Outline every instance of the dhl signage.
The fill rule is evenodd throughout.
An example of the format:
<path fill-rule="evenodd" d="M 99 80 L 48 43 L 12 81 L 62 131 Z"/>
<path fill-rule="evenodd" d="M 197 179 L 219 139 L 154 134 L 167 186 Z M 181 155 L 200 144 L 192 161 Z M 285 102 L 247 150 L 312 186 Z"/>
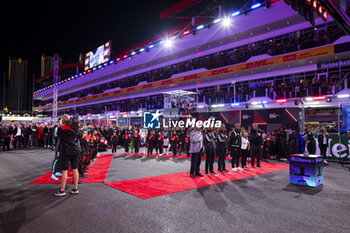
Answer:
<path fill-rule="evenodd" d="M 241 71 L 245 71 L 259 68 L 291 62 L 295 61 L 308 59 L 327 55 L 334 54 L 334 45 L 330 45 L 319 48 L 310 49 L 306 51 L 302 51 L 270 58 L 265 59 L 241 64 L 238 64 L 226 67 L 203 72 L 195 74 L 187 75 L 167 80 L 163 80 L 154 82 L 149 84 L 140 85 L 106 93 L 97 94 L 92 96 L 67 101 L 59 103 L 59 106 L 93 100 L 101 98 L 108 96 L 113 96 L 117 95 L 126 94 L 143 90 L 157 87 L 161 87 L 172 84 L 177 84 L 189 81 L 197 80 L 205 78 L 213 77 L 217 76 Z M 52 108 L 52 105 L 47 105 L 35 109 L 36 111 L 46 109 Z"/>

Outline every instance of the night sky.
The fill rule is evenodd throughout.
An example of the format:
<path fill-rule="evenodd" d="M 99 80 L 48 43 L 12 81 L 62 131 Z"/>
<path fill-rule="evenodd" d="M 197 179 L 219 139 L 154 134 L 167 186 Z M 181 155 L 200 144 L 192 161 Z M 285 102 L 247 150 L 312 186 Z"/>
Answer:
<path fill-rule="evenodd" d="M 40 74 L 40 57 L 42 53 L 49 55 L 53 55 L 53 53 L 59 53 L 63 60 L 63 64 L 73 62 L 77 62 L 80 52 L 85 53 L 96 48 L 109 40 L 112 40 L 112 50 L 114 54 L 126 48 L 167 30 L 183 22 L 178 20 L 159 19 L 159 13 L 182 1 L 180 0 L 124 1 L 80 1 L 76 0 L 66 1 L 9 1 L 0 15 L 2 36 L 1 35 L 2 44 L 0 66 L 1 78 L 3 73 L 8 71 L 8 57 L 19 58 L 28 58 L 29 62 L 28 76 L 35 72 L 37 78 Z"/>

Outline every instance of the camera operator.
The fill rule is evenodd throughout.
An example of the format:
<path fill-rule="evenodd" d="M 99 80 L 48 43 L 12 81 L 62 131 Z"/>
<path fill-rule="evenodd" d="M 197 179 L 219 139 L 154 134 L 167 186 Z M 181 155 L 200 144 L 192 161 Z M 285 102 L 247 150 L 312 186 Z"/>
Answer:
<path fill-rule="evenodd" d="M 62 160 L 62 173 L 61 186 L 60 190 L 53 195 L 61 197 L 66 195 L 65 188 L 67 180 L 69 162 L 71 164 L 71 168 L 73 172 L 74 188 L 69 192 L 72 194 L 80 194 L 77 188 L 79 179 L 78 164 L 78 158 L 82 152 L 81 149 L 80 142 L 79 138 L 82 136 L 79 130 L 79 124 L 78 117 L 76 114 L 71 121 L 69 115 L 65 114 L 62 117 L 62 126 L 58 130 L 58 135 L 60 139 L 60 145 L 59 149 Z"/>

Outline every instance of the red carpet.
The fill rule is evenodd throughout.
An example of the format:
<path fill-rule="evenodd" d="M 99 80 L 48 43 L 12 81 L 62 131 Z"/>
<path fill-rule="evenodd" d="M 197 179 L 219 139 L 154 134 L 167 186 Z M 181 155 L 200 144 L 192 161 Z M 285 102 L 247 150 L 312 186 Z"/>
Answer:
<path fill-rule="evenodd" d="M 88 178 L 82 179 L 84 178 L 79 178 L 85 183 L 93 183 L 104 182 L 106 177 L 112 160 L 114 156 L 113 154 L 103 154 L 98 157 L 96 162 L 92 165 L 86 175 L 88 175 Z M 61 181 L 60 179 L 57 181 L 51 179 L 51 171 L 31 182 L 31 184 L 56 183 L 60 183 Z M 68 177 L 67 182 L 72 182 L 72 175 L 73 175 L 71 170 L 69 170 L 68 173 Z"/>
<path fill-rule="evenodd" d="M 189 176 L 189 172 L 185 172 L 163 175 L 122 181 L 107 183 L 105 184 L 138 197 L 145 199 L 187 190 L 194 189 L 201 187 L 235 180 L 282 170 L 289 168 L 288 164 L 267 163 L 261 162 L 262 168 L 250 168 L 235 172 L 225 173 L 219 173 L 216 175 L 204 175 L 204 177 L 190 178 Z M 205 174 L 202 169 L 202 174 Z"/>

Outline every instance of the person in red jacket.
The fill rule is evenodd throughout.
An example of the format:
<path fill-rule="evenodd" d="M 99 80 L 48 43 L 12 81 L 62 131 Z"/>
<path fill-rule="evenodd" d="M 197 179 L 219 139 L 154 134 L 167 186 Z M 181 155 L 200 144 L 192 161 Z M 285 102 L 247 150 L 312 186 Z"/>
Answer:
<path fill-rule="evenodd" d="M 131 140 L 131 136 L 129 135 L 128 131 L 125 131 L 125 133 L 123 137 L 124 142 L 125 152 L 128 153 L 129 151 L 129 145 Z"/>
<path fill-rule="evenodd" d="M 158 133 L 157 148 L 157 154 L 159 153 L 161 157 L 163 154 L 163 148 L 164 142 L 164 138 L 161 132 Z"/>
<path fill-rule="evenodd" d="M 133 143 L 132 144 L 134 148 L 134 151 L 137 155 L 139 152 L 139 150 L 141 141 L 141 137 L 138 132 L 139 131 L 135 131 L 135 132 L 132 138 Z"/>
<path fill-rule="evenodd" d="M 178 137 L 176 132 L 174 131 L 172 136 L 171 137 L 171 147 L 173 152 L 173 156 L 175 157 L 177 153 L 177 149 L 179 140 L 179 137 Z"/>
<path fill-rule="evenodd" d="M 150 133 L 152 132 L 150 131 L 149 130 L 146 138 L 147 148 L 147 156 L 148 156 L 152 155 L 154 146 L 155 138 L 154 139 L 154 134 Z"/>
<path fill-rule="evenodd" d="M 112 147 L 112 153 L 117 153 L 117 149 L 118 145 L 117 146 L 119 139 L 119 138 L 116 131 L 114 131 L 112 136 L 111 136 L 110 140 Z"/>

